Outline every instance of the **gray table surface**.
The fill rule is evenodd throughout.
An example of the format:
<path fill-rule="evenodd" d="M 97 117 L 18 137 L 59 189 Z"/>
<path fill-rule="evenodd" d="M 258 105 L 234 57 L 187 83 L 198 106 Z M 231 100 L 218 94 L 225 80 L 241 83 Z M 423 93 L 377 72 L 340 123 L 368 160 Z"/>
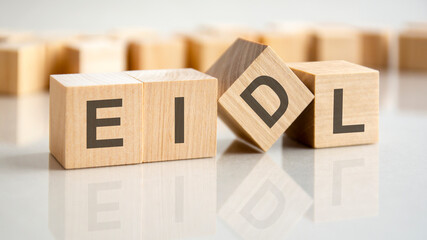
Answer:
<path fill-rule="evenodd" d="M 48 93 L 42 93 L 19 98 L 0 96 L 0 239 L 224 239 L 427 239 L 427 74 L 417 73 L 400 73 L 393 69 L 381 72 L 380 89 L 380 142 L 374 145 L 356 146 L 315 150 L 306 147 L 284 136 L 266 153 L 255 153 L 247 149 L 246 145 L 238 141 L 222 122 L 218 122 L 218 152 L 216 158 L 65 171 L 48 152 Z"/>

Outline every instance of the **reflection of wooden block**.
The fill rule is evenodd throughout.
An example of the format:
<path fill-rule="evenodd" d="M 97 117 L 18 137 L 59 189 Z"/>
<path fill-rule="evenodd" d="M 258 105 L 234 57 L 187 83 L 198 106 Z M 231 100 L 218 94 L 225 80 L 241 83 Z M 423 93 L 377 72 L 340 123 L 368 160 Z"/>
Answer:
<path fill-rule="evenodd" d="M 234 141 L 217 162 L 218 174 L 218 216 L 235 232 L 243 239 L 279 239 L 285 237 L 301 219 L 312 204 L 312 199 L 295 181 L 265 154 L 253 153 L 251 149 L 247 149 L 241 142 Z"/>
<path fill-rule="evenodd" d="M 0 45 L 0 93 L 12 94 L 16 95 L 40 91 L 46 89 L 48 84 L 45 72 L 45 45 L 39 42 L 34 42 L 30 43 L 5 43 Z"/>
<path fill-rule="evenodd" d="M 378 69 L 388 67 L 389 38 L 389 34 L 387 31 L 375 30 L 365 30 L 361 32 L 361 64 L 364 66 L 370 67 Z"/>
<path fill-rule="evenodd" d="M 217 79 L 192 69 L 179 69 L 175 70 L 163 70 L 131 71 L 127 73 L 131 76 L 143 82 L 143 98 L 137 101 L 143 102 L 143 109 L 142 113 L 143 121 L 143 162 L 147 162 L 171 160 L 195 158 L 210 157 L 215 156 L 216 152 L 217 86 Z"/>
<path fill-rule="evenodd" d="M 318 61 L 333 60 L 345 60 L 354 63 L 361 63 L 361 56 L 360 51 L 361 47 L 360 40 L 360 36 L 358 31 L 354 29 L 348 28 L 334 27 L 329 28 L 320 28 L 315 31 L 314 40 L 314 59 Z"/>
<path fill-rule="evenodd" d="M 142 83 L 124 73 L 112 73 L 110 74 L 86 74 L 52 75 L 50 85 L 50 151 L 66 169 L 138 163 L 142 162 L 141 156 L 142 150 Z"/>
<path fill-rule="evenodd" d="M 107 240 L 112 239 L 141 239 L 140 237 L 144 228 L 141 224 L 141 207 L 143 201 L 141 199 L 142 166 L 138 165 L 123 166 L 111 168 L 102 168 L 82 169 L 75 171 L 65 171 L 61 167 L 50 154 L 49 163 L 49 168 L 48 221 L 49 229 L 52 233 L 55 239 L 103 239 Z"/>
<path fill-rule="evenodd" d="M 161 39 L 148 39 L 132 40 L 129 45 L 129 55 L 130 53 L 129 61 L 130 59 L 129 65 L 131 70 L 160 69 L 165 69 L 182 68 L 186 67 L 186 47 L 184 39 L 176 37 L 177 38 Z"/>
<path fill-rule="evenodd" d="M 290 137 L 295 138 L 304 143 L 316 148 L 374 143 L 378 141 L 379 90 L 379 75 L 378 71 L 344 61 L 326 61 L 322 62 L 290 63 L 289 66 L 311 91 L 315 94 L 315 99 L 305 111 L 298 118 L 286 132 Z"/>
<path fill-rule="evenodd" d="M 413 29 L 401 32 L 399 36 L 399 65 L 401 69 L 406 70 L 420 70 L 427 71 L 427 27 L 426 30 Z"/>
<path fill-rule="evenodd" d="M 290 31 L 282 30 L 276 30 L 274 31 L 264 32 L 261 37 L 261 42 L 269 46 L 286 62 L 295 62 L 306 61 L 310 60 L 312 37 L 310 30 L 294 30 Z"/>
<path fill-rule="evenodd" d="M 197 34 L 187 36 L 188 62 L 188 67 L 191 67 L 203 72 L 205 72 L 226 50 L 233 42 L 235 38 L 233 37 L 216 36 Z"/>
<path fill-rule="evenodd" d="M 364 146 L 345 148 L 341 148 L 321 149 L 314 152 L 314 203 L 313 220 L 316 222 L 339 221 L 364 217 L 372 217 L 378 215 L 378 146 L 373 145 L 369 146 Z"/>
<path fill-rule="evenodd" d="M 216 160 L 213 158 L 197 159 L 189 161 L 183 161 L 161 162 L 141 165 L 142 169 L 141 193 L 142 199 L 141 203 L 142 207 L 142 221 L 140 226 L 143 230 L 141 239 L 185 239 L 213 235 L 216 229 L 216 196 L 217 192 L 216 183 Z"/>
<path fill-rule="evenodd" d="M 124 42 L 118 40 L 100 39 L 93 40 L 84 40 L 72 43 L 67 46 L 67 73 L 83 73 L 106 72 L 117 72 L 126 70 L 126 47 Z"/>
<path fill-rule="evenodd" d="M 254 144 L 266 152 L 272 145 L 312 100 L 313 96 L 304 85 L 273 51 L 269 46 L 238 39 L 207 72 L 207 73 L 219 79 L 219 116 L 233 131 L 237 135 Z"/>

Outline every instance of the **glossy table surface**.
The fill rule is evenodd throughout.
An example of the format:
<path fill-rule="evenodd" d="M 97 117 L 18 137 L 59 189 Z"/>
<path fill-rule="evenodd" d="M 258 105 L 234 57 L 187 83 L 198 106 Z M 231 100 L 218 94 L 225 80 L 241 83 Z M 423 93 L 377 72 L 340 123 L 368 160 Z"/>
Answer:
<path fill-rule="evenodd" d="M 216 158 L 77 170 L 64 170 L 48 152 L 48 93 L 42 93 L 19 98 L 0 96 L 0 239 L 329 239 L 427 239 L 427 74 L 417 73 L 400 73 L 395 70 L 381 71 L 380 90 L 380 143 L 372 145 L 313 150 L 283 136 L 267 153 L 257 153 L 236 139 L 222 122 L 218 122 L 218 152 Z"/>

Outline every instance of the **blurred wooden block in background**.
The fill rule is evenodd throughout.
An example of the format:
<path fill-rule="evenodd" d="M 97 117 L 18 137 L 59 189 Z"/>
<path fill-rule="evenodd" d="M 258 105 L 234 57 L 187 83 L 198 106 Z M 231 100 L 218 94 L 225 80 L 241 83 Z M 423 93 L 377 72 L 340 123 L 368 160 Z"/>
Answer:
<path fill-rule="evenodd" d="M 129 69 L 132 70 L 160 69 L 164 69 L 185 68 L 187 63 L 186 56 L 187 52 L 186 49 L 185 39 L 178 37 L 171 37 L 169 38 L 158 38 L 131 40 L 129 43 Z"/>
<path fill-rule="evenodd" d="M 128 41 L 138 39 L 144 39 L 157 37 L 158 35 L 157 31 L 154 30 L 149 28 L 141 27 L 123 27 L 121 28 L 117 28 L 113 29 L 108 32 L 108 35 L 115 39 Z"/>
<path fill-rule="evenodd" d="M 427 27 L 424 29 L 408 29 L 401 32 L 399 36 L 399 65 L 400 69 L 405 70 L 427 71 Z"/>
<path fill-rule="evenodd" d="M 217 101 L 217 79 L 192 69 L 171 69 L 167 70 L 158 70 L 132 71 L 126 72 L 135 79 L 142 81 L 143 85 L 143 98 L 136 100 L 143 103 L 142 117 L 143 116 L 142 126 L 143 132 L 143 153 L 142 162 L 148 162 L 197 158 L 211 157 L 216 155 Z"/>
<path fill-rule="evenodd" d="M 275 29 L 262 33 L 260 42 L 269 46 L 281 57 L 283 61 L 288 62 L 292 62 L 309 61 L 311 57 L 312 47 L 312 32 L 307 29 Z"/>
<path fill-rule="evenodd" d="M 233 42 L 235 39 L 234 37 L 224 36 L 215 36 L 204 34 L 191 34 L 184 37 L 186 38 L 188 54 L 187 57 L 188 61 L 187 66 L 198 70 L 204 72 L 209 69 L 212 65 L 226 50 Z"/>
<path fill-rule="evenodd" d="M 32 32 L 22 31 L 18 31 L 6 30 L 0 29 L 0 43 L 4 42 L 15 43 L 19 43 L 31 41 L 36 39 L 33 33 Z"/>
<path fill-rule="evenodd" d="M 390 33 L 386 30 L 375 29 L 373 30 L 361 30 L 360 34 L 361 40 L 361 64 L 364 66 L 371 67 L 377 69 L 382 69 L 388 67 L 389 53 L 389 43 Z"/>
<path fill-rule="evenodd" d="M 48 84 L 45 71 L 45 45 L 37 41 L 32 42 L 22 43 L 4 43 L 0 44 L 0 93 L 3 93 L 17 95 L 34 92 L 41 91 L 47 88 Z"/>
<path fill-rule="evenodd" d="M 219 36 L 233 38 L 235 39 L 240 38 L 250 41 L 259 42 L 260 40 L 260 33 L 257 31 L 248 27 L 239 25 L 231 24 L 208 24 L 204 25 L 200 25 L 197 31 L 199 33 L 208 35 L 213 36 Z"/>
<path fill-rule="evenodd" d="M 233 44 L 206 73 L 218 78 L 219 84 L 219 116 L 233 131 L 237 135 L 265 151 L 267 151 L 312 100 L 313 96 L 307 88 L 284 63 L 270 47 L 252 42 L 238 39 Z"/>
<path fill-rule="evenodd" d="M 358 30 L 350 27 L 333 26 L 329 26 L 325 27 L 319 27 L 315 29 L 314 36 L 314 47 L 313 60 L 319 61 L 336 60 L 343 60 L 359 64 L 361 63 L 361 46 L 360 35 Z"/>
<path fill-rule="evenodd" d="M 309 106 L 297 119 L 286 132 L 291 137 L 303 143 L 315 148 L 333 147 L 374 143 L 378 141 L 379 97 L 379 71 L 344 61 L 324 61 L 322 62 L 288 63 L 289 66 L 311 91 L 315 95 L 315 99 Z"/>
<path fill-rule="evenodd" d="M 127 66 L 126 59 L 126 46 L 124 42 L 120 40 L 114 40 L 106 38 L 102 39 L 97 39 L 76 41 L 67 45 L 66 49 L 67 61 L 67 73 L 85 73 L 108 72 L 117 72 L 126 70 Z"/>
<path fill-rule="evenodd" d="M 100 73 L 98 74 L 79 74 L 57 75 L 51 76 L 50 89 L 50 151 L 65 169 L 116 165 L 142 163 L 142 155 L 142 83 L 124 73 Z"/>

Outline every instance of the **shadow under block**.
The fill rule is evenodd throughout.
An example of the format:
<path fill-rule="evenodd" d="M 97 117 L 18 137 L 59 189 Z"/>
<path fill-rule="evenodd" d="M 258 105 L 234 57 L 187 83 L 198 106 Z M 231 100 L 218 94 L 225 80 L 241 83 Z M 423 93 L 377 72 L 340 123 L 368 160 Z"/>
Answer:
<path fill-rule="evenodd" d="M 186 47 L 184 39 L 176 37 L 178 38 L 160 39 L 148 39 L 132 40 L 129 44 L 129 68 L 132 70 L 161 69 L 165 69 L 182 68 L 186 67 Z"/>
<path fill-rule="evenodd" d="M 206 73 L 218 78 L 219 83 L 219 116 L 235 134 L 265 151 L 269 149 L 313 99 L 313 95 L 277 55 L 271 48 L 265 45 L 238 39 Z"/>
<path fill-rule="evenodd" d="M 204 34 L 195 34 L 188 36 L 186 36 L 188 56 L 188 61 L 187 66 L 198 70 L 204 72 L 210 68 L 215 62 L 227 49 L 232 44 L 235 39 L 234 37 L 216 36 Z"/>
<path fill-rule="evenodd" d="M 50 151 L 65 169 L 128 164 L 142 163 L 142 100 L 143 95 L 141 82 L 122 72 L 120 73 L 52 75 L 50 85 Z"/>
<path fill-rule="evenodd" d="M 127 67 L 126 56 L 126 46 L 124 42 L 119 40 L 99 39 L 94 39 L 92 40 L 84 40 L 78 41 L 68 44 L 66 48 L 67 60 L 67 73 L 85 73 L 108 72 L 116 72 L 125 71 Z"/>
<path fill-rule="evenodd" d="M 427 28 L 423 30 L 416 29 L 418 30 L 407 30 L 399 34 L 399 63 L 400 69 L 405 70 L 418 70 L 427 71 Z"/>
<path fill-rule="evenodd" d="M 359 32 L 355 29 L 347 28 L 334 27 L 330 28 L 321 28 L 316 30 L 314 34 L 314 48 L 313 46 L 314 51 L 313 55 L 315 61 L 339 60 L 343 60 L 358 64 L 362 63 L 361 62 L 361 43 L 360 36 Z"/>
<path fill-rule="evenodd" d="M 371 30 L 369 31 L 365 30 L 360 33 L 361 43 L 361 64 L 364 66 L 371 67 L 377 69 L 385 68 L 388 66 L 389 52 L 389 32 L 382 30 Z"/>
<path fill-rule="evenodd" d="M 142 162 L 149 162 L 195 158 L 211 157 L 216 155 L 217 99 L 217 79 L 192 69 L 174 69 L 172 70 L 158 70 L 132 71 L 126 72 L 132 77 L 142 82 L 143 88 L 143 96 L 142 100 L 143 104 L 142 116 L 143 132 L 143 153 Z"/>
<path fill-rule="evenodd" d="M 333 147 L 374 143 L 378 141 L 379 97 L 379 71 L 344 61 L 324 61 L 322 62 L 288 63 L 289 66 L 311 91 L 315 97 L 314 101 L 308 107 L 297 119 L 286 132 L 290 137 L 310 146 L 316 148 Z"/>
<path fill-rule="evenodd" d="M 48 84 L 48 80 L 46 79 L 45 66 L 45 45 L 38 42 L 32 43 L 6 43 L 0 44 L 0 93 L 3 93 L 17 95 L 34 92 L 41 91 L 47 88 Z"/>
<path fill-rule="evenodd" d="M 270 46 L 285 62 L 296 62 L 309 61 L 311 57 L 312 47 L 312 33 L 308 30 L 295 30 L 291 31 L 279 30 L 264 32 L 261 36 L 261 42 L 266 45 Z"/>

